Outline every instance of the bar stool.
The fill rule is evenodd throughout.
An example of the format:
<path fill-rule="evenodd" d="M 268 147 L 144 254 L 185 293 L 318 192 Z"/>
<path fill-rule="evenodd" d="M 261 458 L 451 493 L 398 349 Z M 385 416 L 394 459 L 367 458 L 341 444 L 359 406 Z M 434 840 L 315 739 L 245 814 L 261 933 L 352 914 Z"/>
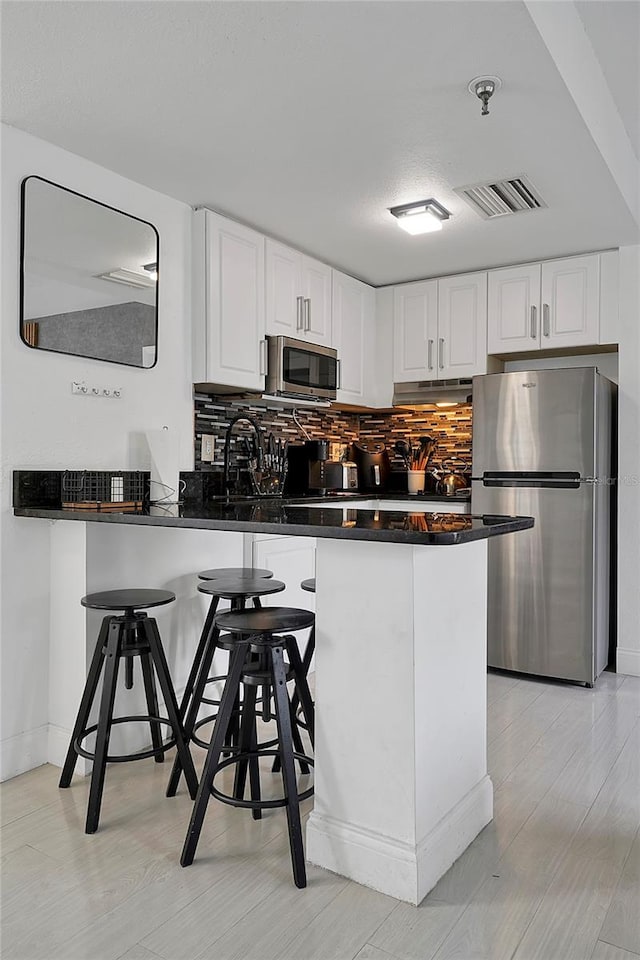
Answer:
<path fill-rule="evenodd" d="M 215 619 L 217 629 L 229 631 L 234 638 L 228 677 L 222 695 L 213 735 L 206 758 L 180 862 L 184 868 L 193 862 L 210 795 L 227 804 L 252 809 L 254 818 L 259 819 L 262 809 L 284 806 L 286 810 L 293 872 L 295 885 L 301 888 L 307 886 L 299 802 L 312 795 L 313 787 L 298 794 L 294 765 L 297 758 L 312 764 L 313 760 L 294 750 L 294 724 L 287 688 L 287 679 L 294 680 L 312 744 L 314 736 L 313 707 L 296 640 L 290 633 L 313 626 L 315 617 L 311 611 L 282 607 L 267 608 L 221 613 Z M 259 683 L 273 692 L 278 740 L 275 750 L 257 745 L 255 699 Z M 258 761 L 262 757 L 280 756 L 284 797 L 268 800 L 261 799 Z M 227 728 L 242 683 L 245 687 L 238 753 L 221 760 Z M 222 792 L 213 784 L 217 773 L 233 763 L 237 765 L 233 797 Z M 247 800 L 237 794 L 238 773 L 244 777 L 248 766 L 252 799 Z M 258 663 L 247 662 L 250 651 L 258 655 Z M 263 694 L 263 704 L 271 699 L 271 692 Z M 283 659 L 285 650 L 290 664 Z"/>
<path fill-rule="evenodd" d="M 215 649 L 233 650 L 235 642 L 230 636 L 221 636 L 216 623 L 216 612 L 220 599 L 231 600 L 231 608 L 233 612 L 244 610 L 247 600 L 252 599 L 255 608 L 260 609 L 260 597 L 284 591 L 286 585 L 282 582 L 265 576 L 253 578 L 241 576 L 235 579 L 209 579 L 198 585 L 198 592 L 210 596 L 211 601 L 199 643 L 186 686 L 180 711 L 184 724 L 185 737 L 205 749 L 209 748 L 209 742 L 201 739 L 196 732 L 198 728 L 214 719 L 217 712 L 198 720 L 198 714 L 203 704 L 219 707 L 220 701 L 205 696 L 205 686 L 216 681 L 225 681 L 228 675 L 209 676 Z M 241 704 L 239 696 L 226 732 L 225 747 L 229 753 L 234 747 L 239 733 Z M 167 796 L 175 796 L 182 769 L 180 758 L 176 756 L 167 787 Z"/>
<path fill-rule="evenodd" d="M 164 761 L 164 752 L 175 744 L 192 798 L 196 794 L 198 779 L 183 731 L 174 690 L 155 619 L 140 611 L 175 601 L 175 594 L 165 590 L 139 589 L 124 589 L 89 594 L 81 599 L 82 606 L 92 609 L 124 612 L 120 616 L 108 615 L 103 619 L 59 783 L 60 788 L 69 788 L 78 756 L 93 760 L 93 765 L 85 830 L 89 835 L 97 831 L 107 763 L 123 762 L 154 757 L 157 763 Z M 114 718 L 113 713 L 120 659 L 125 661 L 125 688 L 133 688 L 133 657 L 140 657 L 148 714 Z M 149 721 L 152 749 L 114 756 L 107 754 L 112 725 L 141 720 Z M 89 725 L 89 718 L 103 666 L 104 676 L 97 724 Z M 154 670 L 165 702 L 168 719 L 159 716 Z M 82 746 L 83 739 L 96 732 L 95 751 L 89 751 Z M 160 724 L 167 724 L 172 730 L 172 739 L 163 744 Z"/>
<path fill-rule="evenodd" d="M 306 677 L 308 674 L 315 648 L 315 620 L 311 629 L 307 643 L 302 661 Z M 303 591 L 316 593 L 316 577 L 303 580 L 300 585 Z M 297 718 L 297 723 L 305 729 L 305 722 Z M 293 706 L 297 712 L 297 701 Z"/>
<path fill-rule="evenodd" d="M 302 660 L 302 665 L 305 678 L 307 678 L 311 662 L 315 648 L 315 618 L 314 620 Z M 307 725 L 303 717 L 300 716 L 300 705 L 297 690 L 293 694 L 291 704 L 294 718 L 297 725 L 303 729 L 307 729 Z M 316 593 L 316 582 L 315 578 L 309 578 L 301 581 L 300 586 L 303 591 Z M 280 771 L 280 757 L 276 755 L 272 767 L 272 772 L 276 773 Z"/>
<path fill-rule="evenodd" d="M 184 720 L 193 692 L 203 655 L 209 640 L 214 618 L 219 602 L 219 597 L 214 596 L 211 601 L 183 694 L 180 707 L 180 717 Z M 273 572 L 265 568 L 241 567 L 210 568 L 198 573 L 198 579 L 209 581 L 214 580 L 239 580 L 268 579 L 273 577 Z M 211 683 L 225 680 L 227 675 L 221 675 L 208 678 L 206 682 Z M 243 608 L 245 604 L 232 600 L 230 609 Z M 219 706 L 219 701 L 204 697 L 202 701 L 215 706 Z M 259 606 L 261 601 L 254 597 L 254 605 Z M 206 748 L 208 743 L 199 743 Z M 230 737 L 234 736 L 231 731 Z"/>

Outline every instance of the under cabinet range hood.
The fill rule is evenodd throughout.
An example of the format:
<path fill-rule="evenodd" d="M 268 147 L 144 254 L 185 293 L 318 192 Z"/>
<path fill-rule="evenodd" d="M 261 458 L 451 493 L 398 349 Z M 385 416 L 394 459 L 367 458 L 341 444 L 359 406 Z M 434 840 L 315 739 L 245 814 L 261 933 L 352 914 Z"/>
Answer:
<path fill-rule="evenodd" d="M 472 378 L 462 378 L 460 379 L 451 379 L 405 382 L 394 383 L 393 402 L 394 407 L 408 406 L 414 408 L 430 409 L 441 404 L 446 405 L 470 402 L 472 391 Z"/>

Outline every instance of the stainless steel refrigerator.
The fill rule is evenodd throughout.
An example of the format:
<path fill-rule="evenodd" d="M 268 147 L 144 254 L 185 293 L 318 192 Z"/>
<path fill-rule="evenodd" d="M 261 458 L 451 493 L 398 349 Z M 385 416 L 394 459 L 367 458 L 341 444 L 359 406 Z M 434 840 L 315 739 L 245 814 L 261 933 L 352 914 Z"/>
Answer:
<path fill-rule="evenodd" d="M 472 513 L 477 514 L 526 515 L 536 518 L 533 529 L 489 541 L 488 612 L 488 666 L 592 684 L 607 664 L 609 641 L 612 491 L 614 487 L 612 464 L 615 385 L 591 367 L 514 372 L 473 378 L 473 454 Z"/>

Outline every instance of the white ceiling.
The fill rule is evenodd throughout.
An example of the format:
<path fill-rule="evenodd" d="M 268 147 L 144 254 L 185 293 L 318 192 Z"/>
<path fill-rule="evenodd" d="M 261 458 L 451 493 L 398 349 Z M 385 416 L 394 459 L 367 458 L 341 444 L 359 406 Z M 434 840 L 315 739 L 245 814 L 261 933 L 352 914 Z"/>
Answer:
<path fill-rule="evenodd" d="M 208 206 L 253 225 L 376 285 L 637 242 L 637 225 L 521 0 L 421 2 L 215 2 L 110 2 L 11 2 L 2 3 L 2 120 L 189 204 Z M 629 36 L 639 4 L 592 0 L 578 9 L 631 141 L 637 144 L 638 91 L 632 87 L 637 50 Z M 548 205 L 548 209 L 486 222 L 452 192 L 455 187 L 526 172 Z M 435 195 L 453 214 L 441 233 L 413 238 L 401 232 L 386 210 L 390 206 Z M 466 89 L 470 79 L 484 72 L 501 76 L 504 88 L 491 100 L 489 117 L 480 117 L 480 104 Z"/>

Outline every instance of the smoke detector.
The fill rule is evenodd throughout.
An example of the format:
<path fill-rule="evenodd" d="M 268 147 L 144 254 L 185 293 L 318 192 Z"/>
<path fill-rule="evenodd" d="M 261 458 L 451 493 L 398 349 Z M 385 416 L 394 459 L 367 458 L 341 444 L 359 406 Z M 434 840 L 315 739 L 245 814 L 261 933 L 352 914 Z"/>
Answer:
<path fill-rule="evenodd" d="M 485 116 L 489 114 L 488 104 L 490 99 L 496 91 L 500 89 L 502 85 L 502 81 L 499 77 L 486 75 L 475 78 L 468 83 L 468 91 L 474 94 L 482 101 L 482 108 L 481 115 Z"/>

